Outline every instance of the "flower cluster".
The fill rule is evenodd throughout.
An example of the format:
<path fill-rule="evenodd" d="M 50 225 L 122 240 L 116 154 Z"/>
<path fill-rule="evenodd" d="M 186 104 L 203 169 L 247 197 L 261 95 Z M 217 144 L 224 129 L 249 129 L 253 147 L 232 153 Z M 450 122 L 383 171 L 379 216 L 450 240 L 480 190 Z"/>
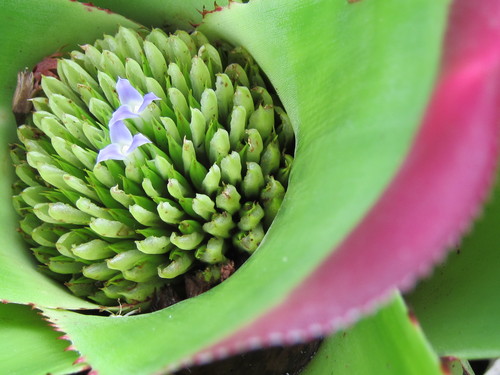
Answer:
<path fill-rule="evenodd" d="M 113 114 L 109 123 L 109 131 L 111 143 L 100 151 L 97 157 L 97 163 L 107 160 L 124 160 L 138 147 L 151 141 L 140 132 L 133 136 L 130 131 L 123 122 L 123 120 L 135 117 L 139 117 L 146 107 L 155 100 L 162 99 L 151 93 L 149 93 L 143 96 L 132 86 L 128 80 L 120 77 L 116 85 L 116 89 L 121 105 Z"/>
<path fill-rule="evenodd" d="M 168 291 L 177 300 L 200 293 L 228 277 L 241 262 L 258 247 L 282 202 L 293 158 L 289 153 L 294 148 L 294 134 L 288 118 L 251 56 L 243 49 L 223 46 L 218 50 L 200 33 L 178 32 L 169 36 L 157 29 L 144 36 L 122 27 L 115 37 L 107 36 L 59 61 L 57 69 L 58 77 L 43 77 L 41 86 L 46 96 L 32 99 L 36 110 L 27 124 L 19 127 L 18 136 L 23 145 L 14 147 L 12 153 L 19 180 L 16 184 L 14 202 L 21 217 L 20 230 L 29 243 L 42 271 L 63 282 L 75 294 L 106 306 L 116 305 L 118 300 L 134 306 L 150 304 L 154 296 Z"/>

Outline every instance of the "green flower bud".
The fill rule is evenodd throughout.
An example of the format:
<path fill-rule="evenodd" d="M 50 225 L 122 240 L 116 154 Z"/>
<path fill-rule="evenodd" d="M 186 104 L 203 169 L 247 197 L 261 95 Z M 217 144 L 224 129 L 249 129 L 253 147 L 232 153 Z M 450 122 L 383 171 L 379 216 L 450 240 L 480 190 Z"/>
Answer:
<path fill-rule="evenodd" d="M 251 253 L 255 251 L 264 237 L 265 233 L 263 229 L 262 225 L 258 225 L 251 230 L 246 232 L 241 232 L 233 237 L 233 244 L 238 248 L 244 251 Z"/>
<path fill-rule="evenodd" d="M 75 258 L 75 255 L 72 250 L 76 246 L 82 244 L 89 241 L 93 239 L 87 232 L 80 230 L 75 230 L 66 233 L 60 236 L 57 240 L 55 244 L 56 249 L 63 255 L 70 258 Z"/>
<path fill-rule="evenodd" d="M 113 112 L 111 108 L 107 103 L 102 100 L 95 98 L 91 98 L 88 105 L 89 110 L 98 120 L 102 124 L 108 123 L 111 118 L 112 112 Z"/>
<path fill-rule="evenodd" d="M 254 162 L 247 162 L 247 171 L 245 176 L 242 182 L 242 188 L 244 196 L 248 199 L 253 199 L 257 197 L 262 189 L 265 185 L 264 176 L 260 165 Z"/>
<path fill-rule="evenodd" d="M 167 188 L 169 193 L 173 198 L 180 199 L 190 194 L 190 193 L 186 186 L 180 183 L 177 179 L 172 178 L 168 180 Z"/>
<path fill-rule="evenodd" d="M 100 260 L 108 258 L 110 256 L 114 255 L 114 252 L 110 248 L 108 243 L 100 239 L 96 239 L 73 247 L 71 250 L 74 255 L 82 259 L 89 260 Z"/>
<path fill-rule="evenodd" d="M 163 262 L 163 258 L 151 259 L 153 255 L 150 255 L 147 260 L 133 267 L 122 272 L 125 279 L 136 282 L 141 284 L 154 278 L 157 277 L 157 267 Z M 143 299 L 145 298 L 141 296 L 139 300 Z M 126 296 L 128 294 L 123 294 Z"/>
<path fill-rule="evenodd" d="M 98 263 L 93 263 L 89 265 L 82 268 L 82 272 L 84 276 L 90 279 L 101 281 L 105 281 L 109 279 L 117 274 L 116 270 L 111 269 L 107 266 L 107 262 L 100 262 Z"/>
<path fill-rule="evenodd" d="M 39 181 L 41 180 L 40 176 L 36 175 L 31 167 L 26 162 L 22 162 L 17 165 L 15 169 L 16 174 L 26 185 L 31 186 L 37 186 L 41 183 Z"/>
<path fill-rule="evenodd" d="M 233 151 L 232 153 L 226 156 L 222 159 L 220 164 L 221 168 L 222 180 L 233 185 L 236 185 L 242 180 L 241 171 L 242 168 L 240 156 L 237 152 Z"/>
<path fill-rule="evenodd" d="M 88 197 L 93 199 L 98 200 L 98 196 L 95 191 L 90 188 L 83 180 L 71 175 L 67 174 L 66 173 L 63 177 L 63 178 L 65 182 L 69 187 L 75 191 Z"/>
<path fill-rule="evenodd" d="M 26 161 L 28 162 L 29 166 L 33 168 L 37 168 L 41 165 L 45 164 L 49 165 L 49 164 L 53 163 L 53 160 L 48 154 L 35 151 L 29 151 L 26 155 Z"/>
<path fill-rule="evenodd" d="M 168 45 L 170 49 L 171 56 L 170 57 L 172 61 L 176 61 L 185 70 L 191 68 L 192 61 L 191 60 L 192 55 L 191 54 L 188 47 L 180 37 L 176 35 L 171 35 L 168 39 Z M 193 80 L 193 78 L 190 79 Z M 191 85 L 194 86 L 194 84 Z"/>
<path fill-rule="evenodd" d="M 203 230 L 208 233 L 216 237 L 225 238 L 230 238 L 230 232 L 235 226 L 233 221 L 231 215 L 226 212 L 224 212 L 220 214 L 215 214 L 210 222 L 205 223 L 203 226 Z"/>
<path fill-rule="evenodd" d="M 192 162 L 196 160 L 196 154 L 193 143 L 192 141 L 185 139 L 184 139 L 182 151 L 182 158 L 184 167 L 184 171 L 185 173 L 189 173 Z"/>
<path fill-rule="evenodd" d="M 33 207 L 33 212 L 41 221 L 54 224 L 62 224 L 62 222 L 51 217 L 48 212 L 49 208 L 49 203 L 39 203 Z M 22 212 L 17 211 L 21 216 Z"/>
<path fill-rule="evenodd" d="M 202 112 L 196 108 L 191 108 L 191 116 L 190 129 L 192 137 L 193 143 L 196 149 L 200 154 L 204 154 L 205 150 L 204 149 L 204 144 L 206 132 L 206 121 L 204 116 Z"/>
<path fill-rule="evenodd" d="M 99 86 L 92 76 L 79 65 L 75 62 L 71 60 L 61 60 L 58 66 L 58 74 L 61 69 L 63 74 L 60 76 L 65 78 L 66 82 L 72 90 L 76 92 L 78 84 L 84 83 L 90 86 L 97 91 L 99 91 Z"/>
<path fill-rule="evenodd" d="M 122 56 L 127 56 L 132 58 L 139 62 L 142 61 L 143 50 L 142 47 L 142 40 L 139 36 L 134 30 L 124 27 L 120 27 L 118 34 L 116 36 L 117 46 L 117 50 L 121 52 Z"/>
<path fill-rule="evenodd" d="M 31 101 L 36 112 L 37 111 L 50 111 L 49 103 L 47 98 L 32 98 Z"/>
<path fill-rule="evenodd" d="M 212 238 L 206 243 L 208 244 L 203 246 L 196 250 L 195 257 L 198 259 L 206 263 L 212 264 L 225 262 L 228 259 L 223 255 L 227 248 L 226 243 L 223 239 L 217 238 Z"/>
<path fill-rule="evenodd" d="M 140 282 L 136 284 L 133 288 L 128 288 L 122 291 L 121 294 L 126 299 L 127 303 L 140 305 L 141 301 L 147 301 L 155 292 L 155 291 L 160 289 L 164 285 L 160 282 L 154 281 L 150 281 L 146 282 Z"/>
<path fill-rule="evenodd" d="M 256 105 L 265 107 L 269 106 L 273 107 L 273 100 L 271 96 L 267 90 L 263 87 L 253 87 L 251 91 L 252 96 L 253 100 Z"/>
<path fill-rule="evenodd" d="M 283 200 L 285 194 L 285 190 L 283 186 L 276 180 L 271 176 L 264 190 L 262 190 L 260 197 L 261 201 L 263 204 L 265 212 L 265 220 L 266 226 L 269 226 L 274 219 L 280 207 Z"/>
<path fill-rule="evenodd" d="M 222 72 L 223 68 L 221 60 L 219 53 L 216 48 L 208 43 L 201 46 L 198 51 L 198 55 L 205 63 L 210 69 L 212 76 Z M 192 40 L 191 38 L 188 39 Z"/>
<path fill-rule="evenodd" d="M 249 129 L 257 129 L 262 138 L 265 143 L 270 136 L 274 126 L 274 110 L 272 106 L 259 106 L 251 115 L 249 119 Z"/>
<path fill-rule="evenodd" d="M 199 48 L 203 45 L 209 43 L 209 41 L 206 37 L 205 35 L 198 31 L 194 31 L 191 35 L 191 38 L 194 42 L 197 48 Z"/>
<path fill-rule="evenodd" d="M 50 116 L 43 116 L 37 121 L 39 125 L 38 125 L 41 130 L 51 138 L 56 136 L 58 137 L 67 138 L 69 134 L 67 130 L 59 121 L 59 120 L 54 117 Z"/>
<path fill-rule="evenodd" d="M 136 241 L 137 249 L 142 252 L 148 254 L 164 254 L 171 250 L 173 246 L 170 241 L 169 237 L 165 236 L 158 237 L 154 236 L 150 236 L 145 239 L 140 241 Z"/>
<path fill-rule="evenodd" d="M 246 87 L 242 86 L 237 86 L 234 95 L 233 100 L 234 106 L 241 106 L 245 109 L 246 113 L 246 119 L 248 120 L 250 116 L 254 111 L 254 105 L 252 97 L 250 90 Z"/>
<path fill-rule="evenodd" d="M 243 231 L 248 231 L 256 227 L 261 221 L 265 215 L 264 209 L 256 202 L 246 202 L 243 206 L 240 213 L 240 220 L 237 227 Z"/>
<path fill-rule="evenodd" d="M 84 167 L 90 170 L 94 168 L 96 157 L 97 156 L 95 152 L 88 150 L 85 149 L 75 144 L 71 144 L 71 150 L 73 154 L 79 161 Z"/>
<path fill-rule="evenodd" d="M 70 205 L 58 202 L 59 203 L 52 203 L 48 204 L 48 215 L 58 222 L 67 224 L 84 225 L 90 223 L 91 216 L 75 208 Z"/>
<path fill-rule="evenodd" d="M 288 116 L 284 110 L 279 107 L 275 107 L 275 112 L 280 116 L 281 124 L 277 128 L 277 133 L 279 137 L 280 146 L 284 150 L 288 151 L 293 150 L 294 144 L 294 131 L 290 120 Z"/>
<path fill-rule="evenodd" d="M 115 256 L 110 259 L 107 259 L 107 266 L 111 269 L 122 271 L 126 271 L 150 258 L 148 255 L 138 250 L 128 250 L 115 255 Z"/>
<path fill-rule="evenodd" d="M 77 167 L 82 168 L 85 166 L 75 155 L 73 152 L 72 144 L 66 140 L 59 137 L 55 136 L 51 138 L 51 139 L 54 150 L 65 160 Z"/>
<path fill-rule="evenodd" d="M 172 86 L 176 88 L 186 97 L 188 96 L 189 92 L 189 87 L 183 74 L 181 70 L 177 64 L 175 63 L 170 63 L 167 70 L 167 74 L 168 74 L 172 83 Z"/>
<path fill-rule="evenodd" d="M 174 87 L 175 88 L 169 88 L 168 91 L 168 96 L 174 110 L 180 112 L 185 118 L 189 118 L 190 114 L 190 110 L 185 97 L 182 93 L 181 91 Z"/>
<path fill-rule="evenodd" d="M 221 192 L 216 198 L 216 206 L 220 209 L 226 211 L 232 215 L 239 210 L 241 206 L 240 202 L 241 196 L 233 185 L 227 184 Z"/>
<path fill-rule="evenodd" d="M 100 63 L 102 70 L 108 74 L 113 78 L 114 82 L 120 77 L 125 77 L 125 67 L 121 59 L 115 54 L 109 50 L 103 50 Z"/>
<path fill-rule="evenodd" d="M 136 59 L 128 58 L 125 61 L 125 75 L 132 85 L 142 92 L 146 92 L 146 77 L 143 71 L 141 66 Z"/>
<path fill-rule="evenodd" d="M 293 161 L 293 157 L 291 155 L 285 154 L 284 157 L 284 167 L 279 169 L 279 170 L 276 177 L 285 188 L 287 186 L 290 173 Z"/>
<path fill-rule="evenodd" d="M 80 273 L 85 263 L 75 262 L 74 259 L 62 256 L 51 257 L 47 264 L 48 268 L 53 272 L 60 274 L 75 274 Z"/>
<path fill-rule="evenodd" d="M 193 200 L 192 204 L 192 208 L 196 214 L 203 218 L 203 219 L 208 220 L 215 212 L 215 204 L 209 196 L 202 194 L 196 194 L 196 196 Z"/>
<path fill-rule="evenodd" d="M 169 59 L 171 58 L 170 54 L 168 37 L 161 29 L 154 29 L 146 36 L 145 40 L 150 42 L 154 44 L 162 53 L 164 57 L 168 57 Z"/>
<path fill-rule="evenodd" d="M 228 155 L 230 148 L 229 136 L 228 132 L 224 129 L 218 129 L 215 133 L 210 141 L 209 146 L 209 158 L 211 163 L 221 162 L 219 161 L 227 155 Z"/>
<path fill-rule="evenodd" d="M 174 121 L 170 118 L 160 117 L 160 120 L 164 127 L 168 135 L 174 140 L 176 144 L 178 144 L 182 143 L 182 140 L 176 125 Z"/>
<path fill-rule="evenodd" d="M 20 195 L 22 198 L 24 202 L 25 202 L 32 207 L 33 207 L 38 204 L 41 203 L 47 202 L 47 198 L 44 196 L 48 189 L 46 187 L 40 186 L 32 186 L 23 190 Z"/>
<path fill-rule="evenodd" d="M 157 209 L 159 215 L 162 221 L 169 224 L 176 224 L 180 222 L 185 216 L 184 211 L 180 209 L 177 205 L 173 204 L 173 202 L 165 201 L 158 204 Z"/>
<path fill-rule="evenodd" d="M 162 222 L 159 216 L 153 212 L 148 210 L 137 204 L 129 206 L 129 210 L 133 217 L 141 224 L 145 226 L 153 226 L 158 225 Z"/>
<path fill-rule="evenodd" d="M 88 214 L 94 217 L 96 217 L 111 220 L 113 219 L 112 215 L 109 213 L 109 209 L 104 208 L 99 206 L 94 203 L 89 199 L 82 197 L 76 201 L 76 206 L 79 210 Z"/>
<path fill-rule="evenodd" d="M 92 147 L 96 149 L 100 149 L 105 143 L 105 133 L 100 129 L 92 125 L 87 122 L 83 122 L 82 126 L 82 130 L 85 136 L 89 141 Z"/>
<path fill-rule="evenodd" d="M 32 239 L 40 245 L 49 247 L 54 246 L 58 239 L 60 234 L 61 230 L 57 230 L 54 226 L 44 223 L 43 224 L 33 229 L 31 235 Z"/>
<path fill-rule="evenodd" d="M 235 106 L 232 111 L 231 116 L 229 135 L 229 140 L 233 149 L 239 151 L 242 146 L 242 142 L 245 137 L 246 122 L 247 114 L 244 106 Z"/>
<path fill-rule="evenodd" d="M 226 68 L 224 72 L 235 84 L 240 85 L 245 87 L 249 87 L 250 83 L 247 75 L 245 71 L 239 64 L 235 63 L 231 64 Z"/>
<path fill-rule="evenodd" d="M 201 100 L 202 94 L 205 90 L 211 86 L 211 78 L 210 73 L 208 68 L 202 59 L 195 55 L 192 59 L 192 64 L 191 69 L 189 73 L 191 84 L 193 91 L 193 95 L 196 100 Z"/>
<path fill-rule="evenodd" d="M 201 99 L 201 111 L 205 117 L 207 124 L 218 119 L 218 101 L 216 93 L 212 89 L 208 88 L 202 92 Z"/>
<path fill-rule="evenodd" d="M 263 150 L 263 141 L 261 135 L 257 129 L 246 129 L 247 137 L 247 141 L 248 147 L 246 151 L 245 156 L 247 162 L 254 162 L 258 163 L 260 160 L 260 156 Z"/>
<path fill-rule="evenodd" d="M 186 272 L 190 268 L 193 263 L 195 259 L 192 253 L 178 250 L 171 252 L 170 258 L 171 262 L 167 265 L 158 267 L 158 273 L 159 277 L 163 278 L 170 279 L 174 278 Z"/>
<path fill-rule="evenodd" d="M 192 250 L 196 248 L 201 242 L 204 238 L 204 233 L 200 232 L 194 232 L 189 234 L 185 234 L 181 235 L 175 232 L 173 232 L 170 237 L 171 243 L 177 247 L 183 250 Z"/>
<path fill-rule="evenodd" d="M 41 81 L 41 85 L 43 90 L 47 96 L 52 96 L 50 95 L 58 94 L 72 100 L 79 106 L 83 105 L 82 100 L 67 86 L 59 80 L 57 78 L 48 76 L 43 76 Z"/>
<path fill-rule="evenodd" d="M 215 85 L 216 87 L 215 94 L 216 94 L 219 111 L 219 115 L 220 115 L 222 119 L 226 119 L 229 114 L 233 106 L 234 88 L 230 79 L 226 74 L 218 74 Z"/>
<path fill-rule="evenodd" d="M 203 190 L 205 194 L 210 195 L 214 193 L 214 192 L 218 190 L 221 179 L 221 171 L 217 164 L 214 164 L 209 170 L 206 176 L 202 182 L 202 190 Z"/>
<path fill-rule="evenodd" d="M 129 238 L 133 237 L 135 233 L 133 229 L 122 223 L 118 221 L 114 221 L 100 218 L 96 218 L 91 220 L 89 226 L 95 233 L 103 237 L 112 238 Z"/>
<path fill-rule="evenodd" d="M 160 50 L 151 42 L 145 41 L 144 44 L 144 51 L 154 78 L 161 84 L 159 85 L 164 85 L 165 81 L 165 77 L 167 73 L 167 65 L 165 60 Z"/>
<path fill-rule="evenodd" d="M 114 200 L 115 200 L 127 208 L 131 205 L 135 203 L 131 195 L 124 192 L 123 190 L 119 189 L 118 185 L 114 185 L 110 190 L 110 193 Z"/>
<path fill-rule="evenodd" d="M 54 248 L 50 247 L 46 247 L 40 246 L 42 247 L 32 248 L 33 254 L 37 260 L 41 263 L 46 264 L 48 264 L 53 257 L 58 256 L 57 252 Z"/>
<path fill-rule="evenodd" d="M 276 136 L 272 141 L 268 143 L 263 152 L 261 158 L 261 162 L 262 170 L 265 175 L 270 175 L 276 173 L 280 165 L 281 157 L 278 141 Z"/>

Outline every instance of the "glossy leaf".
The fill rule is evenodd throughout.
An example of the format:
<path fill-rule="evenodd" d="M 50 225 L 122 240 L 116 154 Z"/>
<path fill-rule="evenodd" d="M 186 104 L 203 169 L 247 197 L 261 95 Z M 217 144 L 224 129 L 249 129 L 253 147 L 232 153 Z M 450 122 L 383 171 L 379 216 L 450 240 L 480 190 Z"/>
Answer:
<path fill-rule="evenodd" d="M 102 375 L 119 371 L 129 373 L 150 373 L 164 368 L 179 366 L 180 361 L 192 358 L 197 352 L 214 344 L 250 322 L 277 304 L 314 270 L 330 252 L 352 229 L 372 206 L 394 175 L 407 152 L 423 111 L 437 65 L 441 35 L 446 13 L 446 2 L 422 1 L 413 5 L 401 5 L 398 1 L 350 3 L 330 2 L 305 3 L 280 0 L 273 2 L 254 2 L 243 5 L 236 4 L 206 20 L 205 29 L 215 32 L 215 25 L 225 30 L 224 36 L 248 48 L 276 86 L 297 130 L 298 145 L 288 193 L 281 211 L 260 248 L 240 270 L 227 281 L 205 294 L 149 315 L 111 319 L 51 310 L 45 310 L 70 336 L 83 355 Z M 265 333 L 240 345 L 233 343 L 216 354 L 272 343 L 272 328 Z M 118 358 L 103 353 L 111 346 L 128 355 Z M 197 356 L 198 361 L 212 359 L 213 352 Z M 321 95 L 316 95 L 319 84 L 323 86 Z M 412 33 L 417 24 L 422 33 Z M 353 65 L 353 58 L 364 62 Z M 297 27 L 285 28 L 285 20 L 289 24 Z M 325 31 L 318 36 L 317 29 Z"/>
<path fill-rule="evenodd" d="M 0 373 L 5 374 L 27 375 L 40 374 L 67 374 L 82 370 L 88 365 L 82 364 L 72 364 L 79 357 L 75 351 L 64 351 L 69 345 L 68 341 L 58 339 L 62 334 L 53 330 L 46 322 L 42 321 L 40 315 L 29 307 L 12 304 L 8 305 L 0 304 Z"/>
<path fill-rule="evenodd" d="M 211 350 L 237 345 L 243 342 L 249 342 L 256 337 L 273 337 L 288 333 L 291 338 L 318 334 L 354 321 L 372 308 L 382 296 L 396 286 L 409 288 L 442 257 L 451 241 L 456 241 L 466 223 L 472 216 L 490 184 L 498 152 L 497 144 L 490 141 L 498 136 L 498 128 L 500 88 L 498 77 L 500 66 L 500 31 L 495 21 L 500 3 L 493 1 L 482 2 L 481 6 L 460 0 L 455 5 L 449 29 L 441 75 L 422 127 L 405 162 L 391 184 L 371 211 L 333 254 L 280 305 Z M 481 150 L 474 153 L 469 150 Z"/>
<path fill-rule="evenodd" d="M 396 375 L 404 374 L 409 375 L 442 375 L 438 359 L 427 342 L 420 329 L 408 316 L 408 312 L 401 298 L 396 296 L 390 303 L 379 311 L 375 315 L 364 318 L 349 330 L 341 331 L 325 340 L 315 356 L 306 368 L 302 371 L 301 375 L 369 375 L 373 374 Z"/>
<path fill-rule="evenodd" d="M 431 278 L 421 283 L 417 289 L 408 296 L 411 305 L 436 351 L 441 355 L 452 356 L 474 359 L 500 357 L 500 300 L 497 296 L 500 289 L 499 271 L 500 267 L 500 235 L 498 228 L 500 221 L 500 191 L 497 187 L 493 201 L 487 207 L 482 217 L 457 250 L 451 254 L 445 265 L 439 267 Z"/>
<path fill-rule="evenodd" d="M 195 25 L 201 23 L 202 19 L 202 12 L 205 10 L 212 10 L 216 4 L 219 6 L 226 6 L 229 0 L 222 0 L 215 2 L 212 0 L 186 0 L 182 1 L 176 0 L 158 0 L 134 1 L 97 0 L 93 4 L 110 10 L 136 21 L 148 27 L 154 26 L 164 28 L 173 31 L 178 28 L 186 30 L 193 29 Z"/>

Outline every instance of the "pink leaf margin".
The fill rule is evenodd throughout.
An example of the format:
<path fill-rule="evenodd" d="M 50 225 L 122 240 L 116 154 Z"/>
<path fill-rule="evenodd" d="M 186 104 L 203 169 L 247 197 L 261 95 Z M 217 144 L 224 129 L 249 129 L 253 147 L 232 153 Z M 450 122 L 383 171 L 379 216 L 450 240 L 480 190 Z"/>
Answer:
<path fill-rule="evenodd" d="M 297 342 L 320 336 L 345 327 L 371 311 L 398 289 L 408 290 L 438 262 L 443 259 L 450 247 L 455 244 L 477 214 L 493 182 L 499 153 L 500 119 L 500 2 L 496 0 L 483 0 L 479 2 L 456 0 L 452 6 L 441 72 L 421 127 L 412 147 L 400 170 L 378 202 L 357 227 L 320 267 L 280 304 L 229 337 L 197 355 L 193 361 L 199 364 L 246 350 L 272 345 Z"/>

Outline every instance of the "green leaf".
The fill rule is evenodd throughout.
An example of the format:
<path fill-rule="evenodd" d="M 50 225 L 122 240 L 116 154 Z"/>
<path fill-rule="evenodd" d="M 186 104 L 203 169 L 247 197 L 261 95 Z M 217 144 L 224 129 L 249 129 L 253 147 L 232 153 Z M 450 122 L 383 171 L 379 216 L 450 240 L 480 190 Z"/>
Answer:
<path fill-rule="evenodd" d="M 497 187 L 492 200 L 470 234 L 449 257 L 446 263 L 435 270 L 431 278 L 420 283 L 418 287 L 408 298 L 426 334 L 437 352 L 441 355 L 472 359 L 500 357 L 500 300 L 497 295 L 500 288 L 500 234 L 498 227 L 500 220 L 500 188 Z"/>
<path fill-rule="evenodd" d="M 77 43 L 91 42 L 105 33 L 115 33 L 119 24 L 133 27 L 137 25 L 118 15 L 112 15 L 94 8 L 90 9 L 81 4 L 64 0 L 45 2 L 32 0 L 19 2 L 8 2 L 2 5 L 3 20 L 0 24 L 0 43 L 3 55 L 9 57 L 0 59 L 0 137 L 3 141 L 0 174 L 10 177 L 0 180 L 0 200 L 2 207 L 0 211 L 1 237 L 3 242 L 0 248 L 0 300 L 12 301 L 20 303 L 34 303 L 46 306 L 74 308 L 94 308 L 96 306 L 71 295 L 62 287 L 53 282 L 37 271 L 36 267 L 16 230 L 18 220 L 12 210 L 10 182 L 13 174 L 6 147 L 8 141 L 13 141 L 16 127 L 11 108 L 12 96 L 15 88 L 17 72 L 27 67 L 31 67 L 42 60 L 45 56 L 52 54 L 63 48 L 75 47 Z"/>
<path fill-rule="evenodd" d="M 306 375 L 370 375 L 374 374 L 395 375 L 403 374 L 408 375 L 442 375 L 438 359 L 430 347 L 418 326 L 409 319 L 407 310 L 401 298 L 397 296 L 388 305 L 384 307 L 373 316 L 365 318 L 346 331 L 341 331 L 325 340 L 313 359 L 301 374 Z"/>
<path fill-rule="evenodd" d="M 393 177 L 407 153 L 430 91 L 436 69 L 447 2 L 424 0 L 403 4 L 398 1 L 365 1 L 353 4 L 327 1 L 313 2 L 276 0 L 272 2 L 256 1 L 244 5 L 232 3 L 230 8 L 206 17 L 204 31 L 244 46 L 253 54 L 274 84 L 289 113 L 298 138 L 296 157 L 287 194 L 281 210 L 259 249 L 237 273 L 221 285 L 202 295 L 153 314 L 121 318 L 104 318 L 46 309 L 46 313 L 68 333 L 76 346 L 101 374 L 126 373 L 150 373 L 174 366 L 205 349 L 226 338 L 274 307 L 296 288 L 350 232 L 370 209 Z M 107 350 L 111 347 L 126 355 L 115 355 Z"/>
<path fill-rule="evenodd" d="M 46 322 L 42 321 L 36 311 L 26 306 L 16 305 L 6 305 L 0 304 L 0 373 L 5 374 L 27 375 L 38 374 L 67 374 L 82 370 L 87 366 L 83 364 L 72 365 L 78 357 L 77 353 L 65 350 L 69 345 L 68 341 L 56 339 L 62 335 L 50 328 Z"/>
<path fill-rule="evenodd" d="M 202 20 L 201 14 L 204 9 L 211 10 L 214 8 L 214 0 L 158 0 L 136 1 L 96 0 L 92 2 L 94 5 L 108 9 L 138 22 L 148 27 L 154 26 L 164 28 L 173 31 L 179 28 L 186 30 L 193 29 L 195 24 L 199 24 Z M 220 6 L 226 6 L 229 0 L 221 0 L 216 2 Z"/>

